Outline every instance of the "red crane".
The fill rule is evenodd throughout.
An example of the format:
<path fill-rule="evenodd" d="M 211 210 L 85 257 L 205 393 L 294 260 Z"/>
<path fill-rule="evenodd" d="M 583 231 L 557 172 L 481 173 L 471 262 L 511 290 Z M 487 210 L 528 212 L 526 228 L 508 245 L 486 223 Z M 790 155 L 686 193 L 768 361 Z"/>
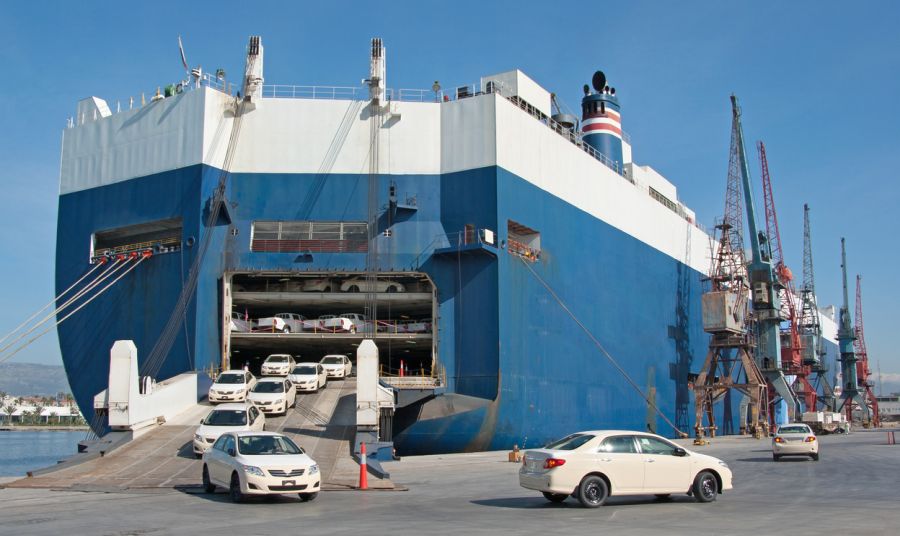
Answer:
<path fill-rule="evenodd" d="M 812 369 L 802 363 L 802 346 L 800 337 L 797 295 L 794 291 L 792 271 L 784 264 L 784 259 L 771 181 L 764 143 L 760 140 L 757 145 L 761 170 L 766 221 L 766 231 L 772 263 L 781 286 L 780 290 L 781 316 L 787 324 L 782 324 L 781 335 L 782 367 L 785 374 L 798 376 L 794 388 L 798 395 L 802 396 L 806 411 L 816 411 L 817 391 L 807 380 Z M 775 399 L 770 386 L 770 400 Z"/>
<path fill-rule="evenodd" d="M 867 351 L 864 338 L 864 332 L 862 308 L 861 287 L 861 276 L 857 275 L 855 323 L 855 334 L 856 338 L 854 344 L 856 356 L 858 360 L 856 364 L 858 381 L 863 391 L 863 399 L 866 405 L 871 409 L 872 421 L 872 425 L 876 427 L 880 426 L 880 420 L 877 399 L 873 392 L 873 385 L 867 355 Z"/>

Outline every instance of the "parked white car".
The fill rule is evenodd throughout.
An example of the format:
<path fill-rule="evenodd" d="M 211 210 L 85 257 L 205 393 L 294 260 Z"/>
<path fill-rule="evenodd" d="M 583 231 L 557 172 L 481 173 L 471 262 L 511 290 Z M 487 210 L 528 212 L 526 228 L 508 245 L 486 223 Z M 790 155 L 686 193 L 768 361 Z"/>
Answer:
<path fill-rule="evenodd" d="M 297 391 L 310 391 L 314 392 L 321 388 L 325 388 L 327 381 L 327 375 L 323 366 L 319 363 L 306 362 L 304 363 L 298 363 L 288 376 L 288 378 L 295 386 Z"/>
<path fill-rule="evenodd" d="M 261 331 L 273 331 L 285 333 L 298 333 L 302 331 L 305 319 L 302 315 L 291 313 L 279 313 L 271 317 L 260 318 L 258 321 L 257 329 Z"/>
<path fill-rule="evenodd" d="M 287 378 L 262 378 L 251 391 L 249 395 L 249 400 L 257 406 L 263 413 L 270 414 L 287 414 L 288 409 L 294 405 L 296 401 L 296 389 L 293 383 Z"/>
<path fill-rule="evenodd" d="M 343 292 L 383 292 L 392 293 L 405 291 L 405 286 L 397 281 L 377 279 L 372 286 L 365 278 L 355 278 L 344 281 L 339 288 Z"/>
<path fill-rule="evenodd" d="M 407 323 L 405 327 L 407 333 L 428 333 L 432 331 L 432 318 L 426 318 L 419 320 L 413 320 Z"/>
<path fill-rule="evenodd" d="M 210 387 L 208 393 L 208 398 L 211 403 L 243 401 L 246 400 L 247 395 L 251 388 L 256 384 L 257 380 L 253 374 L 248 371 L 238 370 L 229 370 L 219 374 L 215 381 Z"/>
<path fill-rule="evenodd" d="M 261 374 L 265 376 L 287 376 L 296 364 L 294 358 L 288 354 L 271 354 L 266 358 L 261 366 Z"/>
<path fill-rule="evenodd" d="M 336 315 L 326 314 L 328 315 L 322 315 L 318 317 L 317 322 L 315 326 L 315 330 L 320 331 L 326 331 L 326 324 L 331 320 L 337 318 Z"/>
<path fill-rule="evenodd" d="M 256 406 L 249 402 L 223 404 L 211 410 L 201 422 L 199 427 L 195 431 L 192 444 L 193 451 L 198 457 L 204 452 L 224 433 L 242 431 L 264 431 L 265 418 Z"/>
<path fill-rule="evenodd" d="M 778 462 L 782 456 L 808 456 L 814 461 L 819 461 L 819 449 L 817 437 L 808 425 L 800 423 L 793 423 L 780 426 L 772 439 L 772 448 L 774 461 Z"/>
<path fill-rule="evenodd" d="M 324 327 L 325 331 L 355 333 L 360 332 L 364 330 L 368 321 L 364 315 L 356 313 L 343 313 L 325 321 Z"/>
<path fill-rule="evenodd" d="M 576 497 L 583 506 L 590 508 L 601 506 L 609 496 L 630 495 L 655 495 L 660 498 L 683 493 L 691 494 L 700 502 L 713 502 L 722 491 L 732 489 L 732 472 L 724 461 L 710 456 L 687 450 L 657 435 L 630 431 L 587 431 L 573 434 L 552 443 L 543 448 L 525 451 L 519 475 L 520 486 L 538 491 L 551 502 L 561 502 L 570 496 Z"/>
<path fill-rule="evenodd" d="M 233 332 L 251 332 L 256 325 L 255 322 L 233 310 L 231 314 L 230 329 Z"/>
<path fill-rule="evenodd" d="M 319 278 L 306 280 L 302 283 L 302 291 L 307 292 L 331 292 L 339 287 L 339 283 L 329 278 Z"/>
<path fill-rule="evenodd" d="M 202 478 L 204 489 L 207 493 L 213 493 L 218 485 L 227 489 L 233 502 L 242 502 L 247 495 L 266 495 L 298 492 L 300 499 L 305 502 L 316 498 L 320 489 L 321 478 L 317 463 L 311 458 L 287 436 L 270 432 L 241 432 L 223 434 L 203 456 Z"/>
<path fill-rule="evenodd" d="M 350 375 L 352 370 L 352 364 L 347 356 L 338 354 L 330 354 L 323 357 L 320 361 L 320 363 L 325 370 L 328 378 L 344 378 Z"/>

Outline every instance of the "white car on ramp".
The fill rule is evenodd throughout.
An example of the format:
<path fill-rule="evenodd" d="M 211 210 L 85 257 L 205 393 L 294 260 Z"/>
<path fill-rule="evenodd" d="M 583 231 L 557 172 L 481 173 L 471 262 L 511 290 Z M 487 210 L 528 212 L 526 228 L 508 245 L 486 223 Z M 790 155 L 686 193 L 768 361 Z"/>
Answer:
<path fill-rule="evenodd" d="M 296 400 L 296 390 L 294 385 L 288 378 L 262 378 L 251 391 L 248 398 L 253 403 L 263 412 L 267 414 L 287 414 L 289 408 L 295 404 Z"/>
<path fill-rule="evenodd" d="M 228 489 L 232 502 L 242 502 L 248 495 L 271 495 L 297 492 L 302 502 L 307 502 L 316 498 L 321 487 L 321 477 L 317 463 L 289 438 L 281 434 L 269 432 L 239 432 L 223 434 L 203 456 L 202 480 L 205 492 L 213 493 L 218 486 Z"/>
<path fill-rule="evenodd" d="M 201 422 L 194 435 L 192 445 L 193 451 L 198 457 L 210 447 L 223 433 L 243 431 L 264 431 L 265 418 L 256 406 L 248 402 L 242 403 L 235 403 L 223 404 L 211 410 Z"/>
<path fill-rule="evenodd" d="M 339 354 L 331 354 L 323 357 L 320 361 L 320 363 L 325 370 L 328 378 L 342 379 L 350 375 L 352 371 L 352 364 L 347 356 Z"/>
<path fill-rule="evenodd" d="M 295 359 L 289 354 L 271 354 L 266 358 L 261 366 L 261 374 L 265 376 L 287 376 L 295 365 Z"/>
<path fill-rule="evenodd" d="M 210 387 L 208 391 L 208 398 L 211 403 L 244 401 L 251 388 L 256 384 L 257 380 L 253 374 L 248 371 L 240 370 L 228 370 L 219 374 L 215 381 Z"/>
<path fill-rule="evenodd" d="M 327 375 L 323 366 L 319 363 L 305 362 L 307 363 L 298 363 L 288 376 L 288 378 L 296 387 L 296 391 L 305 391 L 314 392 L 326 386 L 327 380 Z"/>
<path fill-rule="evenodd" d="M 605 431 L 579 432 L 553 442 L 541 449 L 533 449 L 525 452 L 518 478 L 522 487 L 541 492 L 550 502 L 561 502 L 570 496 L 576 497 L 583 506 L 590 508 L 601 506 L 609 496 L 632 495 L 653 495 L 663 499 L 673 494 L 691 494 L 700 502 L 713 502 L 722 491 L 732 489 L 732 473 L 725 462 L 714 457 L 687 450 L 657 435 L 631 431 Z"/>

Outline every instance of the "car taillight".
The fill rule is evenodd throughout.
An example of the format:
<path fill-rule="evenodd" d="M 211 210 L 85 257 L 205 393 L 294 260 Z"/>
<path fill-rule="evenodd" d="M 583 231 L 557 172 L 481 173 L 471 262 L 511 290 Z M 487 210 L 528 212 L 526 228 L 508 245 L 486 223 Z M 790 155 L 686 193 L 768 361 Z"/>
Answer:
<path fill-rule="evenodd" d="M 775 443 L 784 443 L 784 439 L 781 437 L 775 437 L 774 440 Z"/>
<path fill-rule="evenodd" d="M 810 437 L 806 437 L 804 441 L 807 442 L 812 442 L 816 441 L 816 437 L 814 436 L 808 436 Z"/>
<path fill-rule="evenodd" d="M 545 461 L 543 468 L 546 469 L 551 469 L 555 467 L 561 466 L 565 464 L 565 459 L 547 458 Z"/>

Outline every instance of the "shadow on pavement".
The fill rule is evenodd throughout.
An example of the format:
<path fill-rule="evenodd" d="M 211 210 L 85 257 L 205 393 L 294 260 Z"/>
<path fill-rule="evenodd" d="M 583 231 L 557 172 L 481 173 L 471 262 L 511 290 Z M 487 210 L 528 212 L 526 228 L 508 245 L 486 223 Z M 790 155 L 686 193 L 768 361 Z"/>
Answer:
<path fill-rule="evenodd" d="M 554 503 L 539 497 L 513 497 L 509 498 L 484 499 L 469 501 L 474 505 L 502 508 L 527 509 L 540 509 L 583 508 L 576 498 L 568 498 L 564 503 Z M 657 498 L 652 496 L 610 497 L 603 506 L 621 506 L 657 504 L 697 503 L 694 499 L 686 495 L 663 498 Z"/>

